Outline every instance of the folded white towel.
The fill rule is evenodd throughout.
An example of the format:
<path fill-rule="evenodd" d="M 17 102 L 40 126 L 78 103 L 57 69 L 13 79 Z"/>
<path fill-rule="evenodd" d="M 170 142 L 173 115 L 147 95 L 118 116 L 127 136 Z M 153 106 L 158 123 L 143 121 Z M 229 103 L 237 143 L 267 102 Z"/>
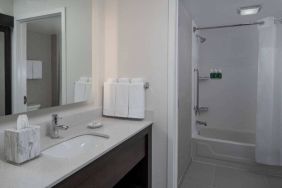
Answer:
<path fill-rule="evenodd" d="M 144 119 L 145 117 L 145 97 L 144 80 L 141 78 L 135 78 L 137 79 L 132 79 L 129 88 L 129 116 L 127 117 L 139 119 Z"/>
<path fill-rule="evenodd" d="M 115 116 L 120 117 L 128 117 L 129 101 L 129 78 L 120 78 L 118 81 L 116 89 L 116 101 Z"/>
<path fill-rule="evenodd" d="M 108 116 L 115 116 L 115 112 L 116 98 L 116 91 L 117 79 L 108 79 L 108 81 L 104 83 L 104 87 L 103 104 L 103 115 Z"/>

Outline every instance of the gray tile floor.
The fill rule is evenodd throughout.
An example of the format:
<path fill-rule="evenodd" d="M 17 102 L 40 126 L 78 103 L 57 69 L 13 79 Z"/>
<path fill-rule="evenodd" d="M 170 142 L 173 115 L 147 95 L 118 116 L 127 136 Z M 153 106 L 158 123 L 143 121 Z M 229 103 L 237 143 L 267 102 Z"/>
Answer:
<path fill-rule="evenodd" d="M 205 163 L 193 162 L 187 172 L 180 188 L 282 188 L 282 178 L 273 177 L 256 174 L 245 170 L 238 169 L 208 164 Z"/>

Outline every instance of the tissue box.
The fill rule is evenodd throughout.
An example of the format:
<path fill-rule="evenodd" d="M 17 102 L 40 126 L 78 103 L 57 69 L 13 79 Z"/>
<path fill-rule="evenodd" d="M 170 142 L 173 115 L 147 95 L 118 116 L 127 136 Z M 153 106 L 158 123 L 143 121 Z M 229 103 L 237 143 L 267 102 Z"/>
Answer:
<path fill-rule="evenodd" d="M 20 164 L 27 161 L 32 159 L 40 155 L 41 150 L 40 145 L 40 127 L 38 126 L 33 126 L 31 127 L 19 130 L 13 129 L 15 130 L 11 129 L 5 130 L 4 142 L 5 148 L 4 146 L 6 160 L 13 163 Z"/>

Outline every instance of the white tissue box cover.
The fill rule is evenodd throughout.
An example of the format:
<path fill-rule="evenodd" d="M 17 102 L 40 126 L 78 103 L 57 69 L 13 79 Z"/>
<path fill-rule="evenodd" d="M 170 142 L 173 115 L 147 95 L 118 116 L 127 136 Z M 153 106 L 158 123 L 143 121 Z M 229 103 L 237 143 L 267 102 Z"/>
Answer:
<path fill-rule="evenodd" d="M 6 160 L 13 163 L 20 164 L 27 161 L 32 159 L 40 155 L 41 150 L 40 145 L 40 127 L 38 126 L 31 126 L 31 127 L 19 130 L 13 129 L 11 129 L 5 130 L 4 142 L 5 148 L 4 146 Z"/>

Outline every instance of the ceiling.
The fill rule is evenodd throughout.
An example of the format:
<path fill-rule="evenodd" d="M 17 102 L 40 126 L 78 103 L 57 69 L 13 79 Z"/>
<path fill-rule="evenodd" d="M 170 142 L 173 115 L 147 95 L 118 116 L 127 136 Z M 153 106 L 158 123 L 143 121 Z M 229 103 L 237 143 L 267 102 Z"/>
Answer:
<path fill-rule="evenodd" d="M 213 26 L 229 24 L 235 24 L 248 23 L 256 21 L 265 17 L 273 16 L 282 18 L 282 0 L 184 0 L 184 4 L 192 15 L 194 20 L 199 27 Z M 246 16 L 241 16 L 237 14 L 237 8 L 247 6 L 251 6 L 253 5 L 262 5 L 262 10 L 258 15 Z"/>
<path fill-rule="evenodd" d="M 55 17 L 44 18 L 36 20 L 33 20 L 27 23 L 27 30 L 33 32 L 45 34 L 51 35 L 53 34 L 57 34 L 61 32 L 61 16 L 53 16 Z"/>

